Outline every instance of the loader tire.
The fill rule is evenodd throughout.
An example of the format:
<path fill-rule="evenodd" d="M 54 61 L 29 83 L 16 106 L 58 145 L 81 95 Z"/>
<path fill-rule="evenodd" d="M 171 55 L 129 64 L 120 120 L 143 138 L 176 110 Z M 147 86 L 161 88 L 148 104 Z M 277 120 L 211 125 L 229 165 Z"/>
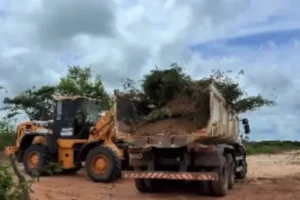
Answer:
<path fill-rule="evenodd" d="M 213 195 L 218 197 L 222 197 L 226 196 L 229 188 L 229 178 L 228 174 L 229 170 L 228 166 L 227 161 L 224 164 L 224 166 L 216 168 L 214 171 L 215 172 L 218 174 L 218 180 L 212 181 L 211 180 L 210 185 L 211 191 Z"/>
<path fill-rule="evenodd" d="M 50 161 L 50 154 L 48 150 L 47 146 L 36 144 L 32 144 L 32 145 L 28 147 L 24 153 L 23 159 L 23 163 L 25 170 L 25 172 L 29 175 L 35 175 L 42 176 L 49 175 L 43 169 L 49 165 Z"/>
<path fill-rule="evenodd" d="M 232 154 L 226 154 L 225 157 L 227 162 L 228 168 L 228 185 L 229 189 L 232 189 L 234 187 L 235 181 L 235 164 Z"/>
<path fill-rule="evenodd" d="M 118 179 L 119 176 L 121 172 L 121 161 L 118 156 L 112 149 L 108 147 L 98 146 L 90 151 L 87 156 L 86 159 L 86 165 L 85 167 L 88 175 L 90 179 L 91 179 L 95 182 L 111 182 L 117 179 Z"/>

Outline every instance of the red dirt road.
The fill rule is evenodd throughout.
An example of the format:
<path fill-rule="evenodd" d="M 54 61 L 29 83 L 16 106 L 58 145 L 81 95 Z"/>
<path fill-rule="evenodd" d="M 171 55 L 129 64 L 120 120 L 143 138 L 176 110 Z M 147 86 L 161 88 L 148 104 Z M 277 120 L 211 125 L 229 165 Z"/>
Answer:
<path fill-rule="evenodd" d="M 206 200 L 213 199 L 236 200 L 282 200 L 290 200 L 300 199 L 300 155 L 298 159 L 299 152 L 291 152 L 287 153 L 269 156 L 267 155 L 254 156 L 248 158 L 249 166 L 249 172 L 248 179 L 243 183 L 238 183 L 232 191 L 224 198 L 218 198 L 196 194 L 195 190 L 189 190 L 186 188 L 172 189 L 177 192 L 167 191 L 161 194 L 140 194 L 136 189 L 132 180 L 122 180 L 112 184 L 103 184 L 91 182 L 85 175 L 83 171 L 74 176 L 59 176 L 43 178 L 40 181 L 33 184 L 34 193 L 32 196 L 34 200 L 142 200 L 188 200 Z"/>

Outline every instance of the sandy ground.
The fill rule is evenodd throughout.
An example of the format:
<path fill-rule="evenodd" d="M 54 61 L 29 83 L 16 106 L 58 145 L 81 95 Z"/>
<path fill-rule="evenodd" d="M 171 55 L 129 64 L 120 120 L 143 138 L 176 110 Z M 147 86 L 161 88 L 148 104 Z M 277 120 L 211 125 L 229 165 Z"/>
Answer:
<path fill-rule="evenodd" d="M 133 181 L 129 180 L 121 180 L 113 184 L 107 184 L 93 183 L 88 179 L 83 170 L 74 176 L 61 176 L 42 178 L 40 181 L 33 184 L 34 193 L 32 196 L 34 200 L 120 200 L 165 200 L 194 200 L 199 199 L 206 200 L 210 199 L 243 200 L 290 200 L 300 199 L 300 151 L 293 151 L 295 152 L 284 153 L 276 155 L 261 155 L 248 157 L 249 167 L 249 172 L 247 180 L 242 183 L 238 183 L 229 193 L 225 198 L 217 198 L 196 194 L 196 192 L 188 190 L 188 188 L 176 188 L 175 192 L 167 191 L 162 194 L 140 194 L 135 187 Z"/>

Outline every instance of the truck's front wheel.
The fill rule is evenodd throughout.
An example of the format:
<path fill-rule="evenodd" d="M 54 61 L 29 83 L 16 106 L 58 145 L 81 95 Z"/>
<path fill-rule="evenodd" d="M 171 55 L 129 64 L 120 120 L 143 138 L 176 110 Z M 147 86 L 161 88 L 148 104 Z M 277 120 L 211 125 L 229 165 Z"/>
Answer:
<path fill-rule="evenodd" d="M 243 160 L 241 162 L 241 169 L 240 171 L 236 173 L 236 177 L 237 179 L 241 179 L 244 180 L 246 178 L 247 174 L 248 167 L 247 162 L 245 158 L 243 158 Z"/>
<path fill-rule="evenodd" d="M 118 156 L 111 148 L 102 146 L 98 146 L 89 152 L 86 159 L 86 170 L 88 175 L 93 181 L 98 182 L 109 182 L 113 181 L 118 178 L 118 177 L 121 172 L 121 162 Z"/>

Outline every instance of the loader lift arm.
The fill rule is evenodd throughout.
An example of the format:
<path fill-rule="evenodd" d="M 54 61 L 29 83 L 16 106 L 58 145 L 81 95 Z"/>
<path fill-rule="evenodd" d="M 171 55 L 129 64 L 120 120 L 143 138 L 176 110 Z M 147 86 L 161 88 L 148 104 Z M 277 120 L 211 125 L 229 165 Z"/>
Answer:
<path fill-rule="evenodd" d="M 121 177 L 121 171 L 124 166 L 127 166 L 128 159 L 125 155 L 126 155 L 126 149 L 118 145 L 118 140 L 121 139 L 116 130 L 115 121 L 115 108 L 112 108 L 105 113 L 97 122 L 95 126 L 92 129 L 88 139 L 90 147 L 88 149 L 85 160 L 86 165 L 85 168 L 89 177 L 96 182 L 110 182 L 117 179 Z"/>
<path fill-rule="evenodd" d="M 111 109 L 105 113 L 103 117 L 99 120 L 98 121 L 95 126 L 92 130 L 89 138 L 89 142 L 100 141 L 107 141 L 113 138 L 115 133 L 114 126 L 114 109 Z"/>

